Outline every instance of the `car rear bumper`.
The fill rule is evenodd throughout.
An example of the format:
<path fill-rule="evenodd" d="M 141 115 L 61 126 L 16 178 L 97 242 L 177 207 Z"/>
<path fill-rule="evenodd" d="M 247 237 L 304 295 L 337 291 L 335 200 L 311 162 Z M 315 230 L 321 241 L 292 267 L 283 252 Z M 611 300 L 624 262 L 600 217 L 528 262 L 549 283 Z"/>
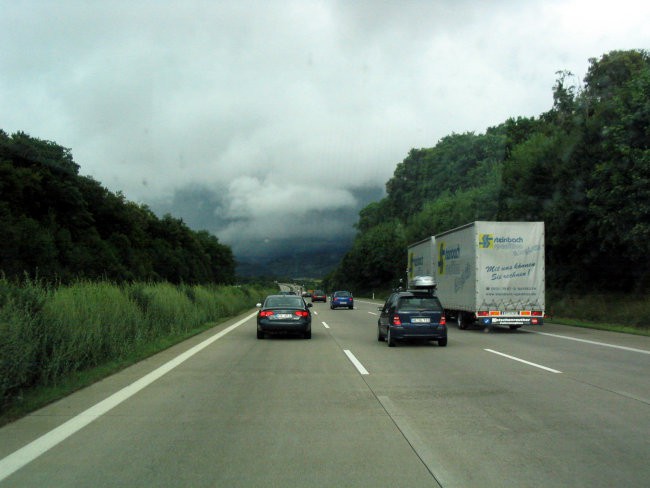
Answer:
<path fill-rule="evenodd" d="M 311 329 L 311 322 L 282 322 L 262 321 L 257 323 L 257 330 L 262 332 L 271 334 L 278 333 L 300 333 L 309 332 Z"/>
<path fill-rule="evenodd" d="M 447 328 L 438 326 L 431 327 L 421 326 L 391 326 L 391 337 L 398 340 L 418 339 L 419 340 L 438 340 L 447 338 Z"/>

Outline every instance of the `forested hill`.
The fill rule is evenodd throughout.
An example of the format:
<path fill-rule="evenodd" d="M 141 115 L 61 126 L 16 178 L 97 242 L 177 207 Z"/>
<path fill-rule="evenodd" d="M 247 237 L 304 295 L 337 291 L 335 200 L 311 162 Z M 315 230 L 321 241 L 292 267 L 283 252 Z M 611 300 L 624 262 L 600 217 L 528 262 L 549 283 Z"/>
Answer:
<path fill-rule="evenodd" d="M 544 221 L 546 232 L 547 286 L 581 292 L 602 290 L 643 292 L 650 289 L 650 59 L 647 50 L 612 51 L 598 59 L 592 59 L 583 83 L 578 86 L 572 73 L 560 72 L 553 90 L 553 106 L 539 117 L 510 119 L 482 134 L 453 134 L 443 138 L 432 148 L 412 149 L 386 184 L 387 196 L 380 201 L 370 204 L 360 212 L 355 241 L 339 266 L 325 279 L 329 289 L 344 288 L 362 291 L 394 285 L 406 269 L 406 248 L 408 244 L 475 220 Z"/>
<path fill-rule="evenodd" d="M 232 283 L 235 277 L 235 263 L 231 249 L 220 243 L 216 237 L 204 231 L 194 232 L 180 220 L 166 214 L 161 220 L 146 206 L 127 201 L 121 193 L 113 194 L 90 177 L 81 176 L 69 150 L 54 143 L 33 138 L 23 133 L 8 135 L 0 130 L 0 267 L 0 274 L 8 278 L 27 277 L 66 282 L 78 278 L 96 279 L 152 281 L 164 280 L 174 283 Z"/>

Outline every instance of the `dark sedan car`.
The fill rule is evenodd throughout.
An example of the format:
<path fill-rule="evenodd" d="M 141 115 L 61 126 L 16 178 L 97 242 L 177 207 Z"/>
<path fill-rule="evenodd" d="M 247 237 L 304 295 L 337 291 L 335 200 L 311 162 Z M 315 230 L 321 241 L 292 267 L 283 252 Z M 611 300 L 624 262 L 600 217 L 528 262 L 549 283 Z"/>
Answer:
<path fill-rule="evenodd" d="M 296 295 L 270 295 L 265 299 L 264 303 L 257 303 L 259 310 L 257 316 L 257 338 L 262 339 L 268 334 L 278 334 L 283 333 L 300 334 L 306 339 L 311 339 L 311 313 L 309 309 L 313 305 L 305 302 L 303 298 Z"/>
<path fill-rule="evenodd" d="M 447 345 L 447 327 L 443 308 L 439 300 L 435 295 L 417 292 L 408 291 L 393 293 L 385 303 L 383 307 L 378 307 L 381 312 L 378 322 L 378 332 L 377 336 L 379 341 L 385 340 L 390 347 L 395 346 L 396 340 L 416 340 L 437 341 L 438 345 L 443 347 Z"/>
<path fill-rule="evenodd" d="M 354 305 L 354 300 L 352 294 L 348 291 L 337 291 L 332 294 L 330 301 L 330 308 L 335 309 L 341 307 L 351 309 L 353 309 Z"/>
<path fill-rule="evenodd" d="M 320 301 L 325 302 L 327 301 L 325 292 L 321 290 L 316 290 L 312 293 L 311 300 L 313 302 Z"/>

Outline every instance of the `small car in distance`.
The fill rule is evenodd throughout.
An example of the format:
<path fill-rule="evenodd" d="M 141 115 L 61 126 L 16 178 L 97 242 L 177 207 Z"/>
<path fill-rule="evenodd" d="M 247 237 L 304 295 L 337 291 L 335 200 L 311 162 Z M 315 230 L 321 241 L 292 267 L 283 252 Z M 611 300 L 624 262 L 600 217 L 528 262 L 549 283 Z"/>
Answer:
<path fill-rule="evenodd" d="M 337 291 L 332 294 L 330 301 L 330 308 L 334 309 L 342 307 L 350 309 L 353 309 L 354 305 L 354 299 L 352 294 L 348 291 Z"/>
<path fill-rule="evenodd" d="M 312 302 L 321 301 L 326 303 L 327 301 L 326 295 L 324 291 L 320 290 L 314 290 L 314 291 L 311 296 L 311 300 Z"/>
<path fill-rule="evenodd" d="M 378 331 L 377 335 L 378 341 L 386 341 L 389 347 L 394 347 L 397 340 L 416 340 L 437 341 L 439 346 L 447 346 L 447 327 L 443 308 L 438 298 L 434 294 L 414 291 L 392 293 L 383 306 L 377 308 L 381 312 L 378 321 Z"/>
<path fill-rule="evenodd" d="M 296 295 L 269 295 L 263 302 L 257 304 L 258 309 L 257 318 L 257 339 L 264 339 L 266 334 L 300 334 L 306 339 L 311 339 L 311 303 L 306 303 L 304 299 Z"/>

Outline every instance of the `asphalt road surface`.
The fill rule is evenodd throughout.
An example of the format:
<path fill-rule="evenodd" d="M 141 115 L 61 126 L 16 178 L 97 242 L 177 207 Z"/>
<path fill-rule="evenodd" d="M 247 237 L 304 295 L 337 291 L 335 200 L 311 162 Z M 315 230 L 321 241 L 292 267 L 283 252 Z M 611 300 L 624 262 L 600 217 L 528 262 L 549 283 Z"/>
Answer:
<path fill-rule="evenodd" d="M 0 487 L 145 487 L 539 487 L 650 487 L 650 338 L 550 325 L 516 331 L 460 331 L 451 323 L 447 348 L 430 343 L 400 344 L 392 349 L 376 339 L 377 303 L 358 300 L 354 310 L 329 310 L 329 304 L 314 304 L 313 339 L 287 338 L 256 339 L 254 315 L 246 314 L 74 394 L 0 430 Z"/>

